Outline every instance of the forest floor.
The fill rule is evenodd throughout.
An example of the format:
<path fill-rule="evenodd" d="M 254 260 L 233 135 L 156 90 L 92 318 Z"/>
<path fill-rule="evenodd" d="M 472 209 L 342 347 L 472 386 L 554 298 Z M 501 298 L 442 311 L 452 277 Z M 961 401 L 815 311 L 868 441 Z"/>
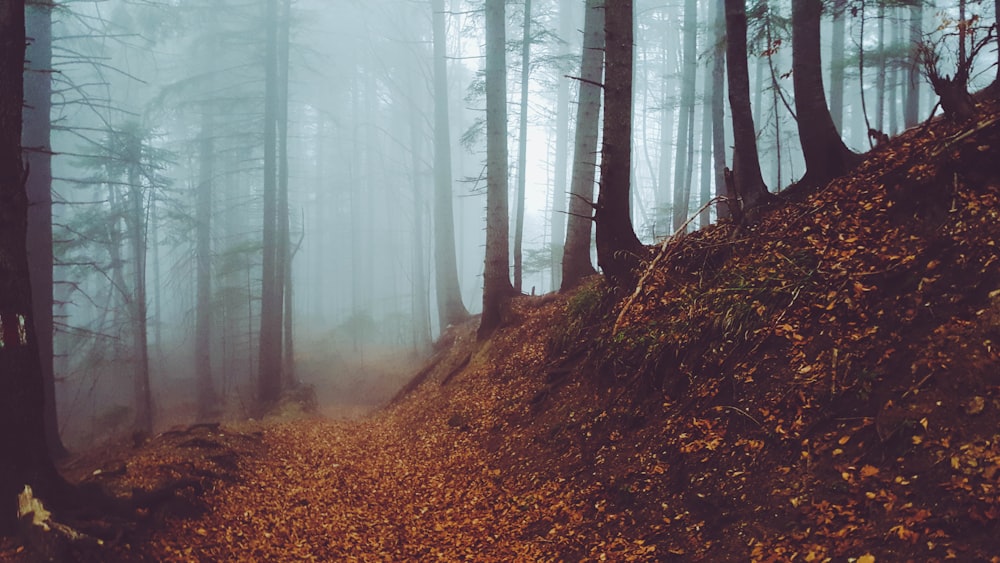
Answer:
<path fill-rule="evenodd" d="M 975 122 L 956 124 L 940 120 L 876 147 L 859 169 L 818 191 L 785 199 L 749 230 L 719 224 L 650 249 L 652 259 L 636 293 L 617 297 L 596 277 L 568 295 L 514 298 L 502 327 L 488 342 L 475 341 L 475 321 L 450 329 L 427 364 L 388 405 L 362 417 L 342 421 L 304 413 L 292 403 L 264 421 L 176 429 L 139 446 L 92 454 L 65 469 L 72 480 L 101 483 L 109 492 L 175 490 L 168 500 L 138 511 L 130 523 L 86 528 L 110 538 L 104 547 L 79 550 L 82 560 L 221 561 L 602 561 L 1000 561 L 1000 166 L 1000 106 L 988 102 Z M 0 547 L 0 557 L 28 559 L 30 549 L 9 541 Z"/>

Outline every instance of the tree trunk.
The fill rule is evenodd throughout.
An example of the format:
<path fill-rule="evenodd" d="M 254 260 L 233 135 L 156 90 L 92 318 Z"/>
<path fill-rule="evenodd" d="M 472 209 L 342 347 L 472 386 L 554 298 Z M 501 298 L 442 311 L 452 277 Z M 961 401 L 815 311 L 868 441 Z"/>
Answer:
<path fill-rule="evenodd" d="M 605 112 L 600 189 L 595 215 L 598 263 L 614 288 L 627 290 L 634 286 L 636 279 L 635 269 L 644 250 L 633 229 L 630 212 L 631 139 L 633 40 L 633 4 L 631 0 L 619 0 L 605 5 L 605 43 L 606 47 Z"/>
<path fill-rule="evenodd" d="M 732 114 L 735 147 L 734 154 L 734 187 L 740 201 L 737 206 L 730 206 L 733 212 L 742 211 L 738 215 L 742 221 L 748 213 L 769 199 L 770 194 L 762 178 L 756 142 L 756 132 L 750 107 L 749 73 L 747 62 L 747 18 L 744 0 L 725 0 L 725 16 L 726 20 L 729 97 Z"/>
<path fill-rule="evenodd" d="M 31 298 L 26 241 L 28 198 L 26 194 L 21 145 L 23 90 L 23 69 L 25 50 L 25 5 L 23 0 L 10 0 L 0 3 L 0 257 L 0 341 L 0 420 L 0 522 L 0 534 L 13 534 L 17 525 L 17 496 L 28 483 L 43 497 L 55 492 L 62 483 L 48 452 L 44 424 L 44 387 Z"/>
<path fill-rule="evenodd" d="M 793 83 L 798 130 L 807 171 L 798 184 L 808 186 L 820 186 L 847 171 L 857 158 L 844 144 L 834 124 L 826 103 L 822 79 L 822 70 L 820 52 L 820 19 L 822 0 L 796 0 L 792 5 L 793 52 L 792 59 Z"/>
<path fill-rule="evenodd" d="M 55 385 L 54 358 L 53 285 L 52 196 L 51 131 L 52 13 L 53 5 L 50 0 L 38 0 L 27 5 L 26 26 L 28 40 L 24 81 L 25 100 L 22 143 L 28 168 L 27 191 L 29 200 L 28 217 L 28 254 L 35 320 L 45 393 L 45 407 L 44 411 L 46 439 L 53 457 L 58 458 L 68 454 L 59 436 Z"/>
<path fill-rule="evenodd" d="M 724 153 L 720 155 L 716 151 L 724 151 L 724 134 L 723 111 L 715 105 L 722 100 L 724 86 L 725 50 L 725 29 L 724 10 L 721 4 L 713 3 L 710 10 L 711 22 L 707 35 L 711 46 L 711 73 L 706 73 L 703 112 L 702 155 L 702 191 L 700 201 L 702 206 L 712 198 L 713 184 L 715 193 L 722 195 L 725 186 L 724 179 L 725 158 Z M 705 206 L 699 218 L 699 227 L 705 227 L 711 223 L 711 209 Z"/>
<path fill-rule="evenodd" d="M 131 247 L 132 260 L 134 272 L 131 314 L 133 342 L 132 359 L 135 363 L 134 372 L 135 430 L 146 435 L 152 434 L 153 428 L 154 408 L 150 383 L 148 344 L 148 323 L 146 276 L 146 207 L 144 201 L 141 168 L 143 164 L 143 140 L 140 134 L 140 130 L 137 128 L 127 132 L 128 184 L 128 202 L 129 208 L 126 220 Z"/>
<path fill-rule="evenodd" d="M 277 130 L 278 159 L 277 204 L 278 238 L 275 276 L 278 282 L 276 290 L 281 299 L 279 316 L 281 323 L 280 349 L 282 385 L 286 388 L 293 388 L 296 383 L 294 368 L 294 351 L 292 315 L 292 254 L 290 228 L 289 187 L 289 153 L 288 144 L 289 110 L 291 0 L 282 0 L 278 34 L 278 93 Z"/>
<path fill-rule="evenodd" d="M 914 127 L 920 120 L 919 109 L 921 78 L 917 46 L 922 40 L 923 4 L 919 2 L 910 7 L 909 32 L 909 55 L 907 77 L 907 81 L 904 94 L 904 128 Z"/>
<path fill-rule="evenodd" d="M 278 230 L 277 161 L 278 83 L 278 0 L 266 0 L 265 25 L 266 44 L 265 49 L 264 148 L 262 268 L 261 303 L 259 341 L 258 407 L 262 412 L 277 401 L 281 392 L 281 318 L 282 296 L 279 283 L 277 266 Z"/>
<path fill-rule="evenodd" d="M 199 180 L 195 213 L 196 245 L 196 313 L 195 342 L 195 370 L 197 405 L 197 420 L 206 421 L 216 418 L 219 412 L 218 397 L 212 376 L 211 348 L 213 313 L 211 302 L 211 278 L 212 274 L 211 239 L 212 199 L 214 176 L 215 143 L 212 110 L 206 105 L 203 109 L 200 145 L 200 161 Z"/>
<path fill-rule="evenodd" d="M 505 11 L 504 0 L 486 0 L 485 8 L 486 52 L 485 75 L 486 82 L 487 148 L 487 204 L 486 249 L 484 277 L 483 311 L 477 335 L 481 340 L 490 336 L 501 323 L 501 310 L 504 303 L 514 292 L 509 273 L 509 226 L 507 194 L 508 186 L 507 168 L 508 164 L 507 135 L 505 38 Z"/>
<path fill-rule="evenodd" d="M 594 183 L 597 155 L 598 124 L 601 110 L 601 86 L 603 73 L 605 12 L 603 0 L 587 0 L 585 6 L 584 40 L 582 52 L 572 174 L 566 241 L 563 262 L 563 277 L 560 291 L 566 291 L 573 288 L 584 278 L 595 273 L 591 259 L 591 243 Z"/>
<path fill-rule="evenodd" d="M 556 138 L 551 221 L 551 286 L 553 290 L 560 287 L 562 280 L 562 267 L 566 229 L 566 203 L 568 188 L 567 176 L 568 158 L 569 110 L 569 78 L 561 77 L 558 84 L 556 110 Z M 559 25 L 561 42 L 560 55 L 565 58 L 569 57 L 570 36 L 573 32 L 572 5 L 571 0 L 560 0 L 559 9 Z"/>
<path fill-rule="evenodd" d="M 522 251 L 525 205 L 526 171 L 528 92 L 530 73 L 531 17 L 531 0 L 524 0 L 524 17 L 522 43 L 521 64 L 519 131 L 518 142 L 518 176 L 513 257 L 514 261 L 514 288 L 518 293 L 522 292 L 523 276 L 523 260 Z"/>
<path fill-rule="evenodd" d="M 424 260 L 424 234 L 425 200 L 423 184 L 424 168 L 421 164 L 422 160 L 421 148 L 424 140 L 421 136 L 419 112 L 408 110 L 411 151 L 411 171 L 413 206 L 411 268 L 411 297 L 412 333 L 414 352 L 419 355 L 424 354 L 431 345 L 431 330 L 426 271 Z M 409 81 L 415 93 L 418 82 L 412 72 Z"/>
<path fill-rule="evenodd" d="M 830 93 L 830 113 L 835 126 L 838 131 L 842 130 L 844 110 L 845 68 L 845 45 L 847 0 L 835 0 L 833 5 L 832 43 L 831 53 L 832 57 L 830 75 L 831 84 Z"/>
<path fill-rule="evenodd" d="M 885 3 L 881 2 L 878 6 L 877 17 L 879 23 L 877 56 L 878 60 L 878 71 L 876 83 L 876 97 L 875 124 L 874 128 L 881 133 L 885 134 L 885 112 L 887 64 L 886 63 L 887 51 L 885 47 L 886 28 L 886 18 Z"/>
<path fill-rule="evenodd" d="M 463 303 L 459 284 L 456 253 L 452 192 L 451 149 L 449 115 L 445 19 L 443 0 L 431 0 L 433 15 L 434 89 L 434 234 L 436 289 L 439 321 L 442 330 L 450 325 L 459 323 L 468 318 L 469 314 Z"/>
<path fill-rule="evenodd" d="M 675 69 L 675 61 L 671 60 L 674 53 L 670 48 L 670 42 L 674 37 L 673 29 L 667 21 L 668 15 L 664 12 L 664 29 L 662 33 L 662 51 L 663 63 L 662 67 L 660 111 L 661 115 L 659 145 L 659 156 L 658 183 L 656 197 L 656 223 L 665 223 L 665 227 L 661 230 L 668 235 L 671 231 L 671 214 L 669 210 L 672 201 L 671 176 L 673 161 L 672 151 L 674 136 L 674 122 L 673 118 L 676 101 L 673 96 L 676 90 L 673 81 L 669 80 L 668 75 Z M 659 229 L 655 225 L 653 234 L 657 236 Z"/>
<path fill-rule="evenodd" d="M 712 84 L 711 99 L 713 152 L 715 187 L 715 195 L 735 200 L 736 194 L 730 192 L 729 186 L 725 181 L 726 158 L 724 101 L 725 95 L 725 75 L 727 62 L 726 47 L 725 14 L 724 5 L 715 4 L 714 9 L 714 24 L 716 31 L 716 46 L 712 69 Z M 716 205 L 717 219 L 724 219 L 729 218 L 729 206 L 725 204 Z"/>
<path fill-rule="evenodd" d="M 687 220 L 690 206 L 691 182 L 693 163 L 689 156 L 689 144 L 693 144 L 693 126 L 697 61 L 697 0 L 686 0 L 685 5 L 683 24 L 682 80 L 674 177 L 672 218 L 673 230 L 677 229 Z"/>

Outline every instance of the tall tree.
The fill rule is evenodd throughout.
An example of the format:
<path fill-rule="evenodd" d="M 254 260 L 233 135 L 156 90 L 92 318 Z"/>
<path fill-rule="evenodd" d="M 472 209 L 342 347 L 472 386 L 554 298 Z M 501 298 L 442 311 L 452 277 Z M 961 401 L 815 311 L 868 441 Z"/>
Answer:
<path fill-rule="evenodd" d="M 735 201 L 736 195 L 725 180 L 725 170 L 726 166 L 724 109 L 725 103 L 725 76 L 727 64 L 725 10 L 724 6 L 717 3 L 713 9 L 715 15 L 714 26 L 718 35 L 712 69 L 712 80 L 711 103 L 714 170 L 716 192 L 716 196 L 724 196 L 731 201 Z M 717 217 L 721 219 L 730 218 L 729 205 L 717 206 Z"/>
<path fill-rule="evenodd" d="M 854 164 L 856 157 L 844 144 L 835 126 L 826 102 L 823 85 L 820 49 L 820 19 L 823 0 L 796 0 L 792 5 L 792 23 L 793 45 L 792 63 L 793 83 L 799 137 L 806 164 L 806 172 L 799 184 L 805 186 L 818 186 L 843 173 Z"/>
<path fill-rule="evenodd" d="M 278 39 L 279 13 L 277 0 L 265 0 L 265 73 L 264 119 L 263 238 L 262 279 L 259 342 L 259 369 L 257 397 L 260 407 L 265 408 L 279 399 L 282 384 L 281 371 L 281 312 L 283 295 L 280 289 L 277 259 L 278 232 L 277 155 L 277 132 L 279 99 L 278 82 L 278 62 L 279 58 Z"/>
<path fill-rule="evenodd" d="M 673 188 L 673 229 L 677 229 L 687 221 L 690 205 L 692 168 L 693 164 L 690 154 L 689 145 L 693 145 L 695 92 L 697 65 L 697 0 L 686 0 L 682 27 L 683 35 L 681 94 Z"/>
<path fill-rule="evenodd" d="M 211 303 L 212 276 L 211 237 L 212 199 L 215 170 L 215 143 L 212 110 L 206 106 L 203 111 L 199 143 L 199 156 L 200 162 L 195 214 L 196 246 L 196 276 L 195 365 L 197 405 L 197 418 L 201 421 L 207 421 L 217 416 L 219 404 L 215 386 L 212 379 L 211 355 L 213 313 Z"/>
<path fill-rule="evenodd" d="M 144 172 L 143 137 L 141 129 L 137 124 L 131 124 L 123 131 L 125 158 L 127 165 L 127 209 L 123 216 L 130 245 L 133 273 L 133 286 L 130 298 L 130 311 L 133 341 L 133 385 L 135 408 L 135 430 L 146 435 L 151 434 L 153 430 L 154 411 L 150 378 L 148 335 L 148 308 L 146 274 L 147 238 L 147 206 L 143 178 L 148 176 Z M 150 194 L 153 188 L 150 184 Z"/>
<path fill-rule="evenodd" d="M 596 167 L 598 128 L 601 106 L 601 86 L 603 77 L 605 12 L 603 0 L 587 0 L 585 6 L 584 38 L 582 51 L 571 185 L 571 195 L 562 268 L 563 272 L 561 291 L 572 289 L 585 277 L 595 273 L 591 259 L 591 242 L 594 184 Z"/>
<path fill-rule="evenodd" d="M 431 0 L 433 15 L 434 135 L 434 237 L 436 292 L 439 322 L 442 330 L 449 325 L 460 323 L 470 315 L 463 303 L 459 284 L 456 253 L 452 191 L 451 149 L 449 115 L 445 16 L 444 9 L 444 0 Z"/>
<path fill-rule="evenodd" d="M 514 289 L 518 292 L 522 292 L 522 249 L 524 222 L 527 159 L 528 103 L 528 94 L 530 74 L 531 39 L 531 0 L 524 0 L 524 15 L 521 60 L 520 103 L 518 145 L 518 167 L 517 190 L 515 214 L 515 226 L 513 255 L 514 267 Z"/>
<path fill-rule="evenodd" d="M 28 38 L 24 84 L 25 103 L 22 142 L 28 169 L 27 190 L 29 200 L 28 217 L 28 255 L 37 335 L 45 392 L 45 424 L 46 438 L 53 456 L 57 458 L 67 453 L 59 435 L 54 370 L 53 271 L 52 199 L 51 101 L 52 91 L 52 12 L 55 4 L 50 0 L 35 0 L 28 3 L 26 9 L 26 30 Z"/>
<path fill-rule="evenodd" d="M 566 216 L 568 183 L 567 179 L 569 116 L 569 81 L 564 77 L 559 80 L 557 92 L 556 115 L 556 131 L 553 186 L 553 194 L 551 220 L 551 282 L 553 288 L 560 288 L 562 281 L 562 267 L 566 229 Z M 559 26 L 561 39 L 560 56 L 567 59 L 569 55 L 569 35 L 574 32 L 572 16 L 574 9 L 572 0 L 560 0 L 559 9 Z"/>
<path fill-rule="evenodd" d="M 918 62 L 918 45 L 923 41 L 923 1 L 916 1 L 909 7 L 909 58 L 907 68 L 907 79 L 904 91 L 904 127 L 909 128 L 915 126 L 919 120 L 920 85 L 922 81 L 920 77 L 920 66 Z"/>
<path fill-rule="evenodd" d="M 481 339 L 488 337 L 501 324 L 501 311 L 504 301 L 515 292 L 510 280 L 509 263 L 508 182 L 507 169 L 508 165 L 506 94 L 505 29 L 505 0 L 485 0 L 485 29 L 486 51 L 485 73 L 486 87 L 487 165 L 487 216 L 483 303 L 483 311 L 477 335 Z"/>
<path fill-rule="evenodd" d="M 730 104 L 732 111 L 733 130 L 735 146 L 733 161 L 733 186 L 739 199 L 736 205 L 730 204 L 730 209 L 742 219 L 746 218 L 747 213 L 767 201 L 770 195 L 762 178 L 756 142 L 756 132 L 751 111 L 749 81 L 749 73 L 747 63 L 747 18 L 744 0 L 725 0 L 725 11 L 727 42 L 727 64 Z"/>
<path fill-rule="evenodd" d="M 842 129 L 844 112 L 845 69 L 846 65 L 845 58 L 845 48 L 847 0 L 834 0 L 832 7 L 831 49 L 832 59 L 830 67 L 830 111 L 834 124 L 838 131 Z"/>
<path fill-rule="evenodd" d="M 633 1 L 619 0 L 605 4 L 605 46 L 606 65 L 605 88 L 605 112 L 599 197 L 595 212 L 597 253 L 599 265 L 613 286 L 621 290 L 627 290 L 636 282 L 635 268 L 638 264 L 643 248 L 634 231 L 631 219 L 630 206 L 632 84 L 633 60 Z"/>
<path fill-rule="evenodd" d="M 54 494 L 62 482 L 49 455 L 44 426 L 44 388 L 32 304 L 26 244 L 28 201 L 25 185 L 21 143 L 23 92 L 23 73 L 25 57 L 25 4 L 23 0 L 10 0 L 0 3 L 0 258 L 0 379 L 0 486 L 0 534 L 13 533 L 17 525 L 17 496 L 27 483 L 41 496 Z"/>

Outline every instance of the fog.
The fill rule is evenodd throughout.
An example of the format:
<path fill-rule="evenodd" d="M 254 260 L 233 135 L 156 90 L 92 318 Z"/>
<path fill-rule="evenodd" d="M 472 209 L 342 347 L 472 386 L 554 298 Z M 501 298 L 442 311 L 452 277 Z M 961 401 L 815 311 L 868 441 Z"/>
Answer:
<path fill-rule="evenodd" d="M 153 429 L 210 417 L 259 415 L 261 362 L 279 361 L 283 386 L 312 385 L 327 414 L 352 416 L 389 399 L 428 354 L 448 322 L 440 296 L 453 292 L 471 315 L 481 311 L 485 236 L 484 34 L 481 0 L 65 0 L 51 13 L 51 66 L 29 60 L 29 72 L 51 73 L 52 97 L 55 376 L 60 430 L 67 445 L 87 445 L 131 432 L 145 407 L 135 378 L 149 376 Z M 712 73 L 724 39 L 717 18 L 721 2 L 637 0 L 635 10 L 633 224 L 645 244 L 669 235 L 719 191 L 712 155 L 713 93 L 724 95 Z M 540 294 L 558 290 L 566 219 L 584 10 L 583 0 L 530 1 L 531 29 L 526 104 L 521 104 L 525 2 L 507 2 L 508 134 L 511 219 L 516 216 L 518 178 L 524 176 L 523 293 Z M 824 77 L 830 101 L 842 95 L 833 115 L 849 148 L 870 149 L 869 128 L 893 135 L 907 127 L 903 95 L 916 95 L 918 120 L 929 118 L 938 100 L 908 62 L 915 20 L 928 33 L 957 15 L 955 2 L 939 1 L 920 10 L 877 3 L 823 19 Z M 789 1 L 752 3 L 750 59 L 751 95 L 764 179 L 773 192 L 793 183 L 804 171 L 793 114 Z M 435 86 L 434 13 L 444 25 L 445 100 Z M 996 50 L 987 48 L 980 53 L 971 90 L 993 81 Z M 444 102 L 450 166 L 435 151 L 435 129 L 442 126 L 434 95 Z M 440 222 L 453 224 L 454 265 L 441 245 Z M 277 359 L 261 350 L 262 328 L 279 342 Z M 970 3 L 969 11 L 993 22 L 994 3 Z M 521 113 L 526 113 L 524 169 L 518 167 Z M 725 109 L 726 163 L 733 161 L 727 105 Z M 453 213 L 440 216 L 442 184 Z M 452 289 L 440 273 L 453 267 L 458 286 Z M 714 207 L 689 228 L 715 221 Z M 42 37 L 29 21 L 29 39 Z M 830 39 L 840 29 L 843 46 Z"/>

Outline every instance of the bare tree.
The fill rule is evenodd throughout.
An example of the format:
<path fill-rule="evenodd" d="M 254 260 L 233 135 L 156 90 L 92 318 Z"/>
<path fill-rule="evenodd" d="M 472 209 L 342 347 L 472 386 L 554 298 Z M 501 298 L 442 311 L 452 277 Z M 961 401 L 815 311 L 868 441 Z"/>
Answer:
<path fill-rule="evenodd" d="M 618 0 L 605 4 L 605 42 L 606 48 L 605 111 L 600 188 L 595 214 L 598 263 L 614 287 L 621 289 L 630 289 L 636 281 L 635 270 L 644 249 L 634 232 L 630 210 L 632 80 L 633 50 L 633 2 L 629 0 Z"/>
<path fill-rule="evenodd" d="M 483 313 L 477 335 L 481 340 L 487 338 L 501 324 L 501 311 L 504 301 L 514 294 L 514 289 L 510 281 L 509 264 L 509 231 L 507 199 L 508 182 L 507 169 L 508 161 L 507 138 L 505 32 L 505 11 L 504 0 L 486 0 L 485 8 L 486 52 L 485 74 L 486 84 L 487 160 L 487 223 L 483 302 Z"/>

